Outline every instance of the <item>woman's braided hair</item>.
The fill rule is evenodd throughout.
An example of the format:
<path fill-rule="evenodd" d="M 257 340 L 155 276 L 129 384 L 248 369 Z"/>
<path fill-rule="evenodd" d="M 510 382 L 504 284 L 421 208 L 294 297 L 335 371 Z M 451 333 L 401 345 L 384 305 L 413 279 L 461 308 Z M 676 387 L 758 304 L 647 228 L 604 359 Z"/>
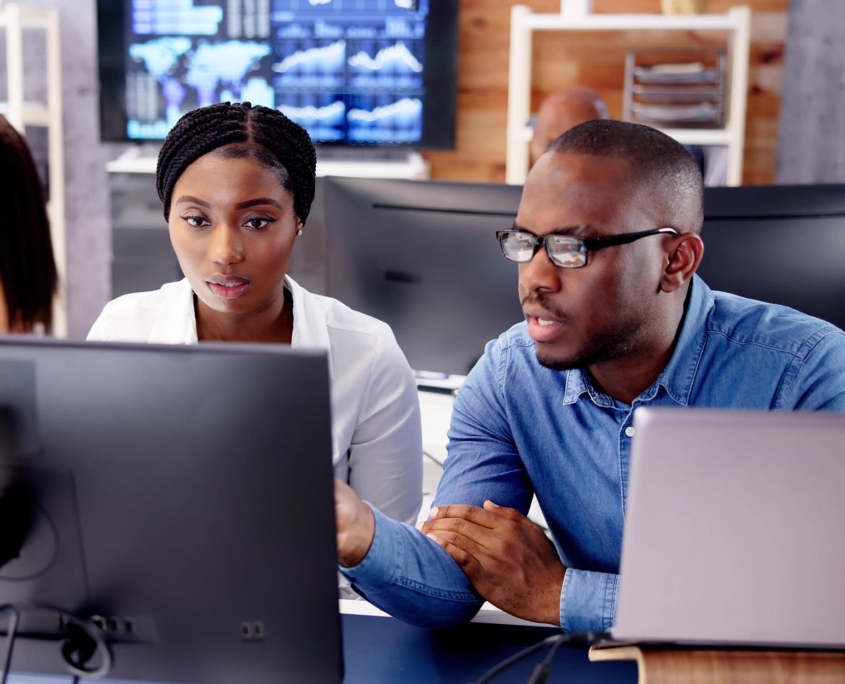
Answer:
<path fill-rule="evenodd" d="M 295 212 L 303 224 L 309 213 L 315 190 L 316 153 L 307 131 L 279 111 L 261 106 L 252 106 L 249 102 L 237 103 L 224 102 L 192 110 L 182 116 L 167 136 L 158 157 L 156 176 L 156 189 L 163 204 L 164 216 L 168 221 L 173 189 L 178 179 L 188 166 L 207 153 L 226 147 L 221 152 L 224 156 L 237 157 L 252 155 L 268 166 L 277 170 L 284 188 L 293 191 Z"/>

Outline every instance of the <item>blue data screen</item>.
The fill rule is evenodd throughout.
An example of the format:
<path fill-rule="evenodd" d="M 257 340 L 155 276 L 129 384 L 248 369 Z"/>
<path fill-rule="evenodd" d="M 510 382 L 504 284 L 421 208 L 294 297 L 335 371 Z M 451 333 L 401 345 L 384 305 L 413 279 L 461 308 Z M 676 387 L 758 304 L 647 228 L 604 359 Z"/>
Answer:
<path fill-rule="evenodd" d="M 422 142 L 427 90 L 426 68 L 428 0 L 127 0 L 131 6 L 126 14 L 126 113 L 127 137 L 132 140 L 162 139 L 185 111 L 221 101 L 246 101 L 278 109 L 305 127 L 315 143 L 342 143 L 356 145 L 416 144 Z"/>

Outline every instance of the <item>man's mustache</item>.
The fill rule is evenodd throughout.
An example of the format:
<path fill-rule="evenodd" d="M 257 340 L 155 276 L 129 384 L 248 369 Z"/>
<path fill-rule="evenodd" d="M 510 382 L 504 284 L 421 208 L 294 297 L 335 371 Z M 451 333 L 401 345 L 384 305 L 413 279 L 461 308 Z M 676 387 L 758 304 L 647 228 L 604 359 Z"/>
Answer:
<path fill-rule="evenodd" d="M 539 307 L 555 318 L 561 320 L 562 322 L 567 321 L 569 317 L 567 313 L 560 309 L 549 297 L 543 295 L 529 294 L 521 299 L 521 305 L 524 311 L 526 306 Z"/>

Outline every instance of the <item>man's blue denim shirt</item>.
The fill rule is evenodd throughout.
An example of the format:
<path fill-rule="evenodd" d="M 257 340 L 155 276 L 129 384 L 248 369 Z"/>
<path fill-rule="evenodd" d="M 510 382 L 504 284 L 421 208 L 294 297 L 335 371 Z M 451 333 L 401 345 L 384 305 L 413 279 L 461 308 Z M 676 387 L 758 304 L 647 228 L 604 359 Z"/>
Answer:
<path fill-rule="evenodd" d="M 604 630 L 614 622 L 634 409 L 641 405 L 783 410 L 845 410 L 845 333 L 832 325 L 788 309 L 711 291 L 698 277 L 694 278 L 680 335 L 671 360 L 660 377 L 629 406 L 593 389 L 588 375 L 580 370 L 554 371 L 539 365 L 525 322 L 517 325 L 487 345 L 485 354 L 467 378 L 455 401 L 449 437 L 448 457 L 434 504 L 482 504 L 486 500 L 526 512 L 535 493 L 567 571 L 561 591 L 560 620 L 564 631 Z M 470 619 L 482 602 L 459 567 L 441 547 L 410 526 L 392 521 L 376 511 L 376 533 L 370 550 L 359 566 L 341 569 L 359 591 L 380 608 L 405 621 L 431 627 L 444 627 Z"/>

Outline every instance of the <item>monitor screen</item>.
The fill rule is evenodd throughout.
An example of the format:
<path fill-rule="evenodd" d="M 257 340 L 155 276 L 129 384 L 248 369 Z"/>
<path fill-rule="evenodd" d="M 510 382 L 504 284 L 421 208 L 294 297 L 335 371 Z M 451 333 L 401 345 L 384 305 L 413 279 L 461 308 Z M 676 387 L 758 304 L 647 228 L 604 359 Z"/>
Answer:
<path fill-rule="evenodd" d="M 495 241 L 495 230 L 509 226 L 517 212 L 522 187 L 511 185 L 325 178 L 323 189 L 326 294 L 390 324 L 413 369 L 466 374 L 483 352 L 484 344 L 523 319 L 517 293 L 517 266 L 503 258 Z M 788 306 L 845 327 L 845 185 L 822 186 L 755 186 L 705 189 L 705 256 L 698 272 L 712 289 Z"/>
<path fill-rule="evenodd" d="M 278 109 L 306 128 L 315 144 L 449 148 L 454 146 L 457 79 L 458 0 L 98 0 L 101 130 L 103 141 L 162 140 L 182 114 L 194 108 L 224 101 L 245 101 Z"/>
<path fill-rule="evenodd" d="M 508 185 L 339 178 L 325 178 L 322 185 L 325 239 L 326 293 L 351 307 L 389 323 L 412 368 L 416 370 L 466 375 L 483 353 L 485 344 L 524 319 L 518 297 L 516 265 L 503 258 L 494 231 L 512 226 L 522 191 L 521 187 Z"/>
<path fill-rule="evenodd" d="M 812 186 L 749 186 L 729 188 L 705 188 L 705 220 L 702 235 L 705 253 L 698 273 L 712 289 L 787 306 L 828 321 L 845 330 L 845 185 L 816 185 Z"/>
<path fill-rule="evenodd" d="M 0 413 L 17 432 L 11 444 L 0 442 L 0 553 L 0 604 L 49 604 L 82 618 L 99 620 L 115 654 L 109 680 L 208 684 L 300 682 L 307 684 L 340 684 L 342 676 L 333 496 L 328 369 L 325 353 L 263 345 L 209 344 L 185 346 L 81 344 L 6 338 L 0 340 Z M 58 640 L 68 635 L 56 613 L 23 611 L 13 654 L 13 672 L 67 675 Z M 4 644 L 9 622 L 7 611 L 0 621 L 0 639 Z"/>

